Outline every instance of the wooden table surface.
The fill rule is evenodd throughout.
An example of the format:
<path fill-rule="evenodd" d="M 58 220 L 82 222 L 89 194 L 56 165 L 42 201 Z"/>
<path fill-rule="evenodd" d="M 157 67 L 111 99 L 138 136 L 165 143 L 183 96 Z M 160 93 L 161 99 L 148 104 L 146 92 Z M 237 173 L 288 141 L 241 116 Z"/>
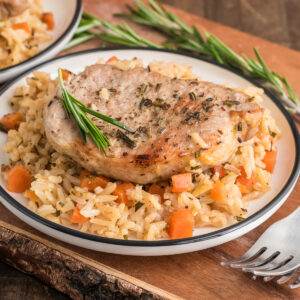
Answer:
<path fill-rule="evenodd" d="M 238 256 L 244 253 L 265 230 L 269 226 L 276 221 L 286 216 L 299 206 L 300 186 L 299 181 L 290 197 L 282 207 L 270 219 L 254 230 L 235 240 L 214 248 L 187 254 L 159 257 L 134 257 L 115 255 L 92 251 L 72 246 L 41 234 L 15 217 L 0 204 L 0 221 L 9 223 L 28 232 L 35 234 L 84 256 L 107 265 L 186 299 L 254 299 L 300 299 L 300 290 L 291 290 L 284 286 L 280 286 L 273 282 L 264 283 L 259 279 L 255 281 L 251 279 L 249 275 L 237 270 L 220 267 L 220 261 Z M 189 24 L 196 24 L 199 29 L 204 29 L 219 36 L 222 40 L 239 53 L 244 53 L 252 57 L 252 47 L 256 46 L 260 51 L 268 64 L 272 69 L 287 77 L 300 98 L 300 85 L 298 84 L 300 71 L 300 53 L 249 35 L 177 9 L 171 9 Z M 127 0 L 114 0 L 108 1 L 84 0 L 85 9 L 102 18 L 116 22 L 120 21 L 111 15 L 125 10 L 125 4 L 131 2 Z M 34 289 L 26 294 L 13 294 L 5 288 L 3 281 L 6 275 L 1 272 L 2 264 L 0 264 L 0 299 L 37 299 Z M 141 26 L 134 25 L 136 30 L 151 40 L 158 42 L 162 41 L 163 37 L 157 33 Z M 74 48 L 71 52 L 100 46 L 100 42 L 95 40 Z M 48 299 L 54 298 L 50 291 Z M 56 299 L 64 299 L 64 296 L 60 295 Z M 13 284 L 19 284 L 16 279 Z M 47 299 L 46 295 L 43 299 Z"/>

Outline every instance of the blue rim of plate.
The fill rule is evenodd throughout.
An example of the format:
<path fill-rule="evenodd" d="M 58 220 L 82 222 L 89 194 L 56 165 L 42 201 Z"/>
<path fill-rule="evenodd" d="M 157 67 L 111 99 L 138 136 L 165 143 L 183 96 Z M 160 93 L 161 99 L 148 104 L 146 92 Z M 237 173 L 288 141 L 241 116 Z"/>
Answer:
<path fill-rule="evenodd" d="M 5 72 L 12 69 L 16 67 L 22 66 L 27 63 L 33 61 L 37 59 L 41 56 L 46 54 L 54 48 L 58 44 L 62 41 L 66 34 L 68 34 L 73 28 L 77 21 L 80 16 L 82 8 L 82 0 L 76 0 L 76 7 L 74 15 L 72 20 L 67 29 L 62 33 L 60 37 L 43 50 L 35 55 L 17 64 L 1 69 L 0 68 L 0 73 Z M 38 66 L 34 66 L 33 68 L 37 67 Z"/>
<path fill-rule="evenodd" d="M 187 244 L 213 239 L 228 234 L 244 227 L 255 221 L 278 204 L 286 194 L 294 185 L 298 178 L 300 170 L 300 139 L 298 130 L 292 118 L 282 105 L 279 100 L 274 97 L 271 93 L 264 89 L 261 85 L 244 75 L 231 68 L 205 58 L 200 57 L 196 55 L 184 53 L 184 52 L 161 49 L 137 47 L 111 47 L 109 48 L 99 48 L 86 50 L 69 54 L 52 59 L 38 65 L 32 68 L 6 84 L 0 90 L 0 97 L 12 85 L 36 69 L 56 61 L 62 60 L 67 57 L 78 56 L 90 53 L 117 50 L 135 50 L 156 51 L 182 55 L 190 57 L 216 65 L 240 76 L 256 86 L 263 88 L 266 95 L 274 102 L 286 119 L 292 131 L 295 143 L 295 154 L 296 152 L 295 162 L 290 177 L 285 185 L 272 201 L 255 213 L 244 220 L 240 222 L 210 233 L 194 236 L 189 238 L 151 241 L 131 240 L 123 240 L 103 237 L 82 232 L 50 221 L 36 214 L 21 204 L 11 196 L 0 186 L 0 196 L 12 206 L 20 212 L 28 217 L 41 224 L 57 231 L 73 236 L 87 240 L 102 243 L 123 246 L 137 246 L 142 247 L 165 246 L 171 246 Z"/>

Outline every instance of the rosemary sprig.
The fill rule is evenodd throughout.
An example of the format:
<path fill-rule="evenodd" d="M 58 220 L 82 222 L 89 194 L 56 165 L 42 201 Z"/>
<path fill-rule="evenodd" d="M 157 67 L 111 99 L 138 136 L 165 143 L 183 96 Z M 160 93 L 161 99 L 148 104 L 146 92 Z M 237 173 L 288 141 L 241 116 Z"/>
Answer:
<path fill-rule="evenodd" d="M 61 69 L 58 69 L 58 76 L 60 84 L 62 91 L 62 96 L 61 100 L 67 116 L 68 118 L 72 115 L 79 129 L 80 134 L 85 145 L 87 141 L 86 137 L 87 133 L 100 151 L 100 147 L 106 156 L 107 154 L 106 149 L 111 145 L 108 139 L 89 118 L 88 114 L 92 115 L 109 123 L 119 127 L 127 131 L 134 132 L 123 124 L 107 116 L 101 114 L 86 107 L 83 103 L 72 96 L 67 90 L 65 86 L 63 81 Z"/>
<path fill-rule="evenodd" d="M 260 54 L 256 48 L 253 49 L 257 59 L 249 58 L 245 55 L 240 56 L 222 42 L 219 38 L 204 31 L 203 36 L 195 26 L 190 27 L 186 24 L 178 17 L 169 11 L 158 1 L 152 0 L 148 0 L 149 7 L 139 0 L 133 0 L 136 7 L 128 5 L 129 14 L 118 14 L 117 16 L 125 17 L 133 22 L 152 27 L 166 35 L 168 39 L 160 45 L 152 42 L 140 36 L 126 23 L 122 21 L 122 25 L 114 25 L 106 21 L 97 18 L 88 13 L 84 13 L 79 27 L 77 33 L 67 46 L 69 48 L 93 37 L 98 37 L 103 41 L 126 46 L 136 46 L 175 49 L 179 49 L 199 54 L 240 71 L 258 82 L 277 97 L 285 106 L 290 113 L 300 119 L 300 103 L 290 86 L 286 78 L 282 77 L 268 68 Z M 98 30 L 92 33 L 89 29 Z"/>
<path fill-rule="evenodd" d="M 131 47 L 138 46 L 158 48 L 163 48 L 163 46 L 159 45 L 144 38 L 139 35 L 125 22 L 120 25 L 114 25 L 107 21 L 98 19 L 98 18 L 86 12 L 84 12 L 80 23 L 75 35 L 71 41 L 65 46 L 64 50 L 68 49 L 88 40 L 94 37 L 98 38 L 105 42 Z M 93 28 L 93 32 L 89 31 Z"/>

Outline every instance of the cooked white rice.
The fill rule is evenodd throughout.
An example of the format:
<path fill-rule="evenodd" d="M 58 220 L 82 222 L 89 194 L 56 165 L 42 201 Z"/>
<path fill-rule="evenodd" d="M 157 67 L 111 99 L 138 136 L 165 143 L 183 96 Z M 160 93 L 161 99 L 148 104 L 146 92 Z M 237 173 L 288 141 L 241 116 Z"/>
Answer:
<path fill-rule="evenodd" d="M 21 14 L 15 17 L 11 17 L 0 22 L 0 69 L 14 65 L 23 61 L 37 54 L 40 50 L 40 46 L 44 43 L 52 40 L 52 36 L 47 31 L 47 25 L 41 21 L 41 18 L 43 11 L 42 5 L 40 0 L 29 0 L 30 8 L 26 10 Z M 21 29 L 15 30 L 12 25 L 26 22 L 29 26 L 31 32 L 29 33 Z"/>
<path fill-rule="evenodd" d="M 210 192 L 219 177 L 218 173 L 212 174 L 211 169 L 201 167 L 197 159 L 192 159 L 186 171 L 192 173 L 194 180 L 192 192 L 174 193 L 167 186 L 164 196 L 164 201 L 157 195 L 153 195 L 145 191 L 141 185 L 136 185 L 134 189 L 127 191 L 128 198 L 135 203 L 140 202 L 144 204 L 135 212 L 135 206 L 129 207 L 122 203 L 116 203 L 116 197 L 112 193 L 120 182 L 109 182 L 105 188 L 97 187 L 93 193 L 80 187 L 79 175 L 82 169 L 79 165 L 70 158 L 55 151 L 46 139 L 44 132 L 43 107 L 55 96 L 57 80 L 51 80 L 49 74 L 38 72 L 34 72 L 35 79 L 27 78 L 27 85 L 17 88 L 14 94 L 19 97 L 12 97 L 11 103 L 14 110 L 22 113 L 24 120 L 20 125 L 18 130 L 9 130 L 7 142 L 3 150 L 10 154 L 11 165 L 22 164 L 27 168 L 34 178 L 29 189 L 34 192 L 37 197 L 30 197 L 28 207 L 38 214 L 54 222 L 64 225 L 74 227 L 82 231 L 111 238 L 151 240 L 169 238 L 167 227 L 170 213 L 180 208 L 188 207 L 193 212 L 196 228 L 207 226 L 220 227 L 226 226 L 232 217 L 240 217 L 246 213 L 249 200 L 259 197 L 269 189 L 271 174 L 263 169 L 265 167 L 262 161 L 266 151 L 274 145 L 274 140 L 269 133 L 273 131 L 278 139 L 280 133 L 269 113 L 265 111 L 257 136 L 240 144 L 236 153 L 230 157 L 224 166 L 227 174 L 221 180 L 224 187 L 224 201 L 215 201 L 210 196 Z M 150 69 L 171 77 L 196 78 L 191 72 L 191 67 L 174 63 L 151 62 Z M 236 180 L 240 173 L 241 165 L 245 170 L 249 178 L 255 170 L 258 180 L 251 193 L 243 194 Z M 70 219 L 75 206 L 80 207 L 80 213 L 89 220 L 83 224 L 72 224 Z M 142 66 L 142 62 L 139 58 L 129 61 L 111 62 L 117 66 L 124 69 Z M 251 95 L 259 101 L 262 90 L 251 87 L 247 92 L 251 91 Z M 200 143 L 205 143 L 200 136 L 194 135 L 193 138 Z M 205 158 L 209 161 L 209 153 Z"/>

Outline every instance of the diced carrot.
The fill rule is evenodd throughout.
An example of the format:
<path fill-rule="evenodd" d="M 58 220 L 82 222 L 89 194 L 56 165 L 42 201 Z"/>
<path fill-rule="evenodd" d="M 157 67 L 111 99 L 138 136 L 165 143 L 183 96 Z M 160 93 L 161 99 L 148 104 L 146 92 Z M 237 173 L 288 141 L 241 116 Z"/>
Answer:
<path fill-rule="evenodd" d="M 25 196 L 31 200 L 31 201 L 35 202 L 39 201 L 39 199 L 37 195 L 36 195 L 34 191 L 30 190 L 26 190 L 25 195 Z"/>
<path fill-rule="evenodd" d="M 31 34 L 30 28 L 28 24 L 29 23 L 23 22 L 15 24 L 12 26 L 14 30 L 23 30 L 29 34 Z"/>
<path fill-rule="evenodd" d="M 224 200 L 223 187 L 223 183 L 219 180 L 217 180 L 214 184 L 212 190 L 211 188 L 210 197 L 215 200 L 222 202 Z"/>
<path fill-rule="evenodd" d="M 192 236 L 193 232 L 194 224 L 194 219 L 193 215 L 192 210 L 188 209 L 179 209 L 173 212 L 172 212 L 170 217 L 168 230 L 169 234 L 172 239 L 187 238 Z"/>
<path fill-rule="evenodd" d="M 7 190 L 12 191 L 10 192 L 20 193 L 25 192 L 30 187 L 31 183 L 31 176 L 27 169 L 24 167 L 20 165 L 16 165 L 8 172 L 7 179 Z"/>
<path fill-rule="evenodd" d="M 254 184 L 257 182 L 257 176 L 255 172 L 253 170 L 251 177 L 252 178 L 247 178 L 247 175 L 243 167 L 238 168 L 240 169 L 241 175 L 237 178 L 236 183 L 242 185 L 241 192 L 244 193 L 248 193 L 252 191 L 253 189 Z"/>
<path fill-rule="evenodd" d="M 18 129 L 18 127 L 22 119 L 22 114 L 20 113 L 11 113 L 4 115 L 0 120 L 0 124 L 2 130 L 7 131 L 11 129 Z"/>
<path fill-rule="evenodd" d="M 165 184 L 161 183 L 163 184 L 152 184 L 149 189 L 148 192 L 151 194 L 155 195 L 159 195 L 162 202 L 164 198 L 165 188 Z"/>
<path fill-rule="evenodd" d="M 111 62 L 116 61 L 116 62 L 120 60 L 115 56 L 113 56 L 107 60 L 106 63 L 110 63 Z"/>
<path fill-rule="evenodd" d="M 226 174 L 226 172 L 223 166 L 216 166 L 212 169 L 214 169 L 214 174 L 218 173 L 219 174 L 219 178 L 223 178 Z"/>
<path fill-rule="evenodd" d="M 86 188 L 91 192 L 95 190 L 96 188 L 100 186 L 100 187 L 105 188 L 107 184 L 109 181 L 110 180 L 105 177 L 100 175 L 92 175 L 89 171 L 85 170 L 83 170 L 80 175 L 80 185 L 82 188 Z"/>
<path fill-rule="evenodd" d="M 271 151 L 266 151 L 266 153 L 262 161 L 265 165 L 265 170 L 271 173 L 273 173 L 274 167 L 276 162 L 277 150 L 273 150 Z"/>
<path fill-rule="evenodd" d="M 119 203 L 125 203 L 127 206 L 129 203 L 129 201 L 126 192 L 127 190 L 135 188 L 134 187 L 134 185 L 132 183 L 128 182 L 126 183 L 120 184 L 115 190 L 112 194 L 119 197 L 115 200 L 115 201 Z"/>
<path fill-rule="evenodd" d="M 66 80 L 71 74 L 72 76 L 72 72 L 69 71 L 64 69 L 61 69 L 62 76 L 63 80 Z"/>
<path fill-rule="evenodd" d="M 192 177 L 191 173 L 181 173 L 183 174 L 179 174 L 171 176 L 172 182 L 172 186 L 171 191 L 174 192 L 184 192 L 189 191 L 193 188 L 192 181 Z"/>
<path fill-rule="evenodd" d="M 46 13 L 43 13 L 42 17 L 42 21 L 47 24 L 47 30 L 53 30 L 55 26 L 54 19 L 54 17 L 52 13 L 50 12 Z"/>
<path fill-rule="evenodd" d="M 76 206 L 73 211 L 72 217 L 71 217 L 70 221 L 73 223 L 84 223 L 89 220 L 87 219 L 89 218 L 87 218 L 82 215 L 81 216 L 80 209 L 79 210 L 78 206 Z"/>

